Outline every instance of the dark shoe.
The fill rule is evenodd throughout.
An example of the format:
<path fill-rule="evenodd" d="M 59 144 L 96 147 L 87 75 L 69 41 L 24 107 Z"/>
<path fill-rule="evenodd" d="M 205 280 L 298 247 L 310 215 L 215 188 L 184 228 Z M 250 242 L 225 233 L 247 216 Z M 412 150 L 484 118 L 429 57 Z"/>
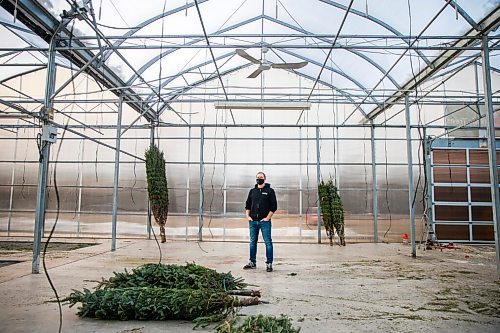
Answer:
<path fill-rule="evenodd" d="M 248 261 L 250 262 L 244 266 L 243 269 L 256 269 L 256 263 L 252 261 Z"/>
<path fill-rule="evenodd" d="M 266 266 L 266 270 L 267 272 L 271 272 L 273 271 L 272 264 L 273 263 L 267 263 Z"/>

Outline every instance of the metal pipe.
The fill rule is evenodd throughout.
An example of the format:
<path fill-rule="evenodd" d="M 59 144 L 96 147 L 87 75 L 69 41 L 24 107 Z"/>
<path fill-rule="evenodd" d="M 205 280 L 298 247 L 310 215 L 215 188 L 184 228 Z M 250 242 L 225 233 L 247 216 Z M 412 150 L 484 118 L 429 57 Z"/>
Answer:
<path fill-rule="evenodd" d="M 147 235 L 149 241 L 151 239 L 152 227 L 152 216 L 151 203 L 148 198 L 147 218 Z M 150 148 L 153 144 L 154 146 L 155 134 L 154 136 L 155 124 L 151 121 L 150 128 L 150 135 L 149 139 L 150 141 Z"/>
<path fill-rule="evenodd" d="M 408 168 L 408 191 L 410 216 L 411 232 L 412 258 L 416 258 L 415 225 L 414 208 L 413 204 L 414 192 L 414 188 L 412 152 L 411 138 L 410 115 L 410 109 L 409 104 L 408 95 L 405 95 L 406 108 L 405 109 L 406 131 L 407 154 Z"/>
<path fill-rule="evenodd" d="M 199 173 L 200 183 L 199 192 L 200 190 L 199 198 L 199 202 L 198 223 L 198 241 L 202 241 L 203 216 L 203 207 L 204 195 L 203 191 L 204 175 L 204 127 L 200 127 L 200 150 Z"/>
<path fill-rule="evenodd" d="M 12 164 L 11 183 L 10 193 L 9 204 L 9 212 L 8 217 L 7 232 L 7 236 L 10 236 L 12 214 L 13 199 L 14 183 L 15 179 L 16 163 Z M 17 129 L 16 132 L 14 150 L 14 160 L 17 160 L 17 152 L 18 140 L 19 129 Z"/>
<path fill-rule="evenodd" d="M 120 148 L 121 140 L 120 135 L 121 131 L 122 115 L 123 97 L 124 96 L 120 95 L 120 100 L 118 106 L 117 123 L 116 140 L 116 145 L 114 167 L 114 182 L 113 197 L 112 220 L 112 232 L 111 251 L 116 251 L 116 237 L 117 221 L 118 199 L 119 169 L 120 171 Z"/>
<path fill-rule="evenodd" d="M 497 272 L 500 276 L 500 201 L 498 169 L 496 154 L 496 146 L 495 125 L 492 104 L 492 95 L 489 52 L 488 39 L 485 35 L 483 35 L 482 42 L 482 60 L 483 82 L 483 87 L 485 98 L 487 112 L 486 113 L 487 137 L 488 149 L 489 167 L 491 187 L 492 207 L 493 222 L 494 228 L 496 251 Z"/>
<path fill-rule="evenodd" d="M 39 155 L 39 163 L 38 182 L 36 202 L 36 208 L 34 232 L 33 256 L 32 263 L 32 274 L 38 274 L 39 272 L 41 241 L 45 223 L 46 199 L 49 162 L 51 142 L 43 140 L 40 142 Z M 44 107 L 40 112 L 40 118 L 45 126 L 50 124 L 49 113 L 53 106 L 51 96 L 55 88 L 56 70 L 55 56 L 56 54 L 55 47 L 57 37 L 62 28 L 66 26 L 71 20 L 67 19 L 63 19 L 59 24 L 49 44 L 47 63 L 47 68 L 46 83 L 44 99 Z"/>
<path fill-rule="evenodd" d="M 321 170 L 320 168 L 321 164 L 320 159 L 320 143 L 319 145 L 320 128 L 316 126 L 316 164 L 317 182 L 317 186 L 318 188 L 321 181 Z M 317 191 L 317 238 L 318 244 L 321 244 L 321 211 L 320 202 L 319 191 Z"/>
<path fill-rule="evenodd" d="M 372 193 L 373 207 L 374 229 L 374 243 L 378 243 L 378 202 L 377 181 L 376 158 L 375 135 L 375 128 L 371 125 L 371 153 L 372 175 Z"/>

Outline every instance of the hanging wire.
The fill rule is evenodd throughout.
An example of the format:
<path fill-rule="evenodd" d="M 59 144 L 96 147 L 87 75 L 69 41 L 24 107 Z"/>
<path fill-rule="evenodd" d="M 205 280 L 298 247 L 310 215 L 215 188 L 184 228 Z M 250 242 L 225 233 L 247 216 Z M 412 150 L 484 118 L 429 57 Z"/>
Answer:
<path fill-rule="evenodd" d="M 418 88 L 416 76 L 413 64 L 412 52 L 413 51 L 409 50 L 409 54 L 410 66 L 413 78 L 415 82 L 415 103 L 417 107 L 418 113 L 418 122 L 419 126 L 417 130 L 419 137 L 419 144 L 417 152 L 418 160 L 418 176 L 417 183 L 414 190 L 412 203 L 411 205 L 411 209 L 414 209 L 414 207 L 418 191 L 418 189 L 421 184 L 422 173 L 421 156 L 422 158 L 421 151 L 425 156 L 425 152 L 423 152 L 424 139 L 421 132 L 422 120 L 422 111 L 421 106 L 419 102 L 418 95 Z M 428 223 L 427 219 L 426 202 L 425 198 L 427 193 L 427 180 L 424 176 L 424 181 L 422 191 L 422 199 L 423 211 L 424 213 L 421 220 L 424 225 Z M 409 25 L 409 34 L 411 37 L 412 25 L 412 16 L 410 0 L 407 0 L 408 7 Z M 420 57 L 418 57 L 419 65 L 419 71 L 420 69 Z M 424 236 L 424 232 L 422 232 L 422 237 Z M 422 238 L 421 242 L 424 240 Z"/>
<path fill-rule="evenodd" d="M 131 188 L 130 189 L 130 194 L 132 202 L 134 205 L 135 206 L 136 204 L 133 193 L 134 190 L 137 182 L 137 175 L 136 171 L 137 161 L 136 155 L 137 157 L 137 143 L 138 145 L 137 133 L 135 133 L 136 138 L 135 139 L 134 158 L 133 169 L 134 177 L 134 181 Z"/>

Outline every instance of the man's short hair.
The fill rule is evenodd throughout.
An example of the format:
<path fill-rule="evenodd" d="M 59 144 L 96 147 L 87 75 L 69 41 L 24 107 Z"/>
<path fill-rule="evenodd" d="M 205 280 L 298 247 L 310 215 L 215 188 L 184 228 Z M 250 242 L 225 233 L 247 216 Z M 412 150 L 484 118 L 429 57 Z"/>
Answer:
<path fill-rule="evenodd" d="M 268 179 L 267 178 L 264 172 L 260 171 L 256 174 L 256 176 L 260 174 L 262 174 L 264 177 L 264 179 Z"/>

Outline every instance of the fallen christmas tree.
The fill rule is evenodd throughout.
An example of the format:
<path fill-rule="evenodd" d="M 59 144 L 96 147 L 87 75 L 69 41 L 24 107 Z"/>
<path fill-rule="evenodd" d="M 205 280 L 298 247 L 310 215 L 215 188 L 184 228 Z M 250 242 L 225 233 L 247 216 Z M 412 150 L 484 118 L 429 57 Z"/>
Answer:
<path fill-rule="evenodd" d="M 154 287 L 184 289 L 208 289 L 216 291 L 223 291 L 243 289 L 248 286 L 243 279 L 233 277 L 231 273 L 220 273 L 212 269 L 192 263 L 188 263 L 183 266 L 172 264 L 146 264 L 132 270 L 132 272 L 113 272 L 114 276 L 99 282 L 98 289 L 105 288 L 149 287 L 154 286 Z"/>
<path fill-rule="evenodd" d="M 196 264 L 189 263 L 184 265 L 147 264 L 134 269 L 130 272 L 114 272 L 114 276 L 107 279 L 102 279 L 94 291 L 86 289 L 79 291 L 75 290 L 63 300 L 71 307 L 78 303 L 82 303 L 77 314 L 81 317 L 87 317 L 103 319 L 136 320 L 154 320 L 185 319 L 192 320 L 199 324 L 222 320 L 228 315 L 232 313 L 239 307 L 259 304 L 260 291 L 242 289 L 247 286 L 242 278 L 234 278 L 231 273 L 220 273 L 216 271 Z M 253 296 L 242 298 L 235 295 Z"/>
<path fill-rule="evenodd" d="M 259 298 L 255 297 L 240 299 L 227 293 L 218 291 L 212 291 L 205 289 L 172 289 L 152 287 L 130 287 L 132 288 L 102 289 L 93 292 L 85 288 L 83 292 L 74 291 L 65 299 L 71 307 L 78 303 L 83 303 L 77 314 L 81 317 L 86 317 L 111 320 L 115 319 L 122 320 L 158 320 L 181 319 L 192 320 L 201 317 L 212 316 L 219 320 L 232 311 L 236 307 L 254 305 L 259 304 Z"/>

